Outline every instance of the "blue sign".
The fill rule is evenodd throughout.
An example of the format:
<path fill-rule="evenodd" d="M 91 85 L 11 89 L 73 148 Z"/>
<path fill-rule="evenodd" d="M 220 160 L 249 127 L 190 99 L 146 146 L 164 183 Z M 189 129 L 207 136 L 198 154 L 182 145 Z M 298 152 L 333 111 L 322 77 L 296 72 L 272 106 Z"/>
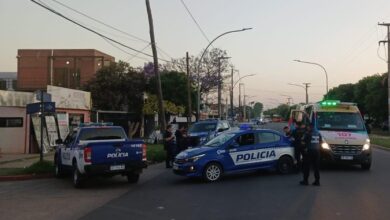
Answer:
<path fill-rule="evenodd" d="M 41 112 L 41 103 L 34 103 L 30 104 L 27 104 L 26 107 L 27 114 L 30 114 L 37 113 Z M 55 102 L 43 102 L 44 108 L 44 112 L 55 112 Z"/>
<path fill-rule="evenodd" d="M 35 93 L 36 99 L 39 101 L 47 102 L 51 102 L 51 94 L 38 90 Z M 40 99 L 43 98 L 43 100 Z"/>

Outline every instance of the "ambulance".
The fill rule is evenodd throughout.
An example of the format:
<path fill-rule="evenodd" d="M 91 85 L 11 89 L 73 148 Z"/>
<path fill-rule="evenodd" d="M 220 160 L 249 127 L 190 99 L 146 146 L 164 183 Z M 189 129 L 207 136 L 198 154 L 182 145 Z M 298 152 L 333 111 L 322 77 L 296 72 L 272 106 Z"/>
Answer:
<path fill-rule="evenodd" d="M 341 102 L 338 100 L 325 100 L 313 104 L 309 104 L 301 106 L 296 110 L 292 110 L 289 123 L 292 128 L 294 127 L 294 122 L 301 122 L 307 125 L 312 125 L 315 131 L 319 132 L 321 139 L 321 157 L 322 161 L 329 162 L 343 163 L 360 165 L 362 169 L 369 170 L 372 162 L 372 153 L 369 136 L 368 136 L 364 121 L 356 104 L 347 102 Z"/>

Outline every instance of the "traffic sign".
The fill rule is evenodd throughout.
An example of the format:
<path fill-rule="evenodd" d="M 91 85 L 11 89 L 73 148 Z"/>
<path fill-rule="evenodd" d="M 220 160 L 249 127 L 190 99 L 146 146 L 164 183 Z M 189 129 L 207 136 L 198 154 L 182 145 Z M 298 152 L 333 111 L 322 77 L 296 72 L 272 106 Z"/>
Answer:
<path fill-rule="evenodd" d="M 27 114 L 30 114 L 37 113 L 41 112 L 41 103 L 34 103 L 30 104 L 27 104 L 26 107 Z M 43 102 L 44 108 L 44 112 L 55 112 L 55 102 Z"/>
<path fill-rule="evenodd" d="M 37 100 L 40 101 L 47 102 L 51 102 L 51 94 L 47 93 L 43 91 L 38 90 L 34 92 L 35 95 Z M 43 100 L 41 100 L 41 96 L 43 96 Z M 41 94 L 42 93 L 44 94 Z"/>

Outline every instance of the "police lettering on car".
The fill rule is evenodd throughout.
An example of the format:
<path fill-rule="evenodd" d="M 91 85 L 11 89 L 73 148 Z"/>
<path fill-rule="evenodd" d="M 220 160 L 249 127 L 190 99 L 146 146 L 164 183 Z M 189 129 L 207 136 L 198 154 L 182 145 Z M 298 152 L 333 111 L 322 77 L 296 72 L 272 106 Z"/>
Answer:
<path fill-rule="evenodd" d="M 295 161 L 294 156 L 294 151 L 287 137 L 276 131 L 263 129 L 244 128 L 244 130 L 224 132 L 211 140 L 204 145 L 184 151 L 176 156 L 173 166 L 173 170 L 175 174 L 191 177 L 202 177 L 207 181 L 216 181 L 224 174 L 235 173 L 245 171 L 263 169 L 275 169 L 281 173 L 288 173 L 293 169 Z"/>

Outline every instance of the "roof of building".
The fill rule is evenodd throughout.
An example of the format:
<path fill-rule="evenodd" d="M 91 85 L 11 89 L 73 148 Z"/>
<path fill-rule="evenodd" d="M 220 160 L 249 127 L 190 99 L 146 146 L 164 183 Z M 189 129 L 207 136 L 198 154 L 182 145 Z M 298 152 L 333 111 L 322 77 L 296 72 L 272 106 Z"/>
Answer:
<path fill-rule="evenodd" d="M 17 77 L 17 72 L 0 72 L 0 79 L 15 79 L 16 81 Z"/>

